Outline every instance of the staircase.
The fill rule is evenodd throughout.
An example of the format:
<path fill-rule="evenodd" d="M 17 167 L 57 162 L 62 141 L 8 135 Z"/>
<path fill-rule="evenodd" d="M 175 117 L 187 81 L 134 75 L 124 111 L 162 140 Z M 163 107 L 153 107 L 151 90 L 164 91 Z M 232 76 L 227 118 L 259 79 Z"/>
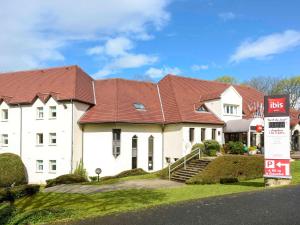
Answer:
<path fill-rule="evenodd" d="M 191 159 L 190 161 L 186 162 L 186 168 L 183 166 L 175 170 L 171 175 L 171 180 L 173 180 L 179 182 L 185 182 L 192 177 L 205 169 L 207 165 L 211 162 L 211 160 L 205 159 Z"/>

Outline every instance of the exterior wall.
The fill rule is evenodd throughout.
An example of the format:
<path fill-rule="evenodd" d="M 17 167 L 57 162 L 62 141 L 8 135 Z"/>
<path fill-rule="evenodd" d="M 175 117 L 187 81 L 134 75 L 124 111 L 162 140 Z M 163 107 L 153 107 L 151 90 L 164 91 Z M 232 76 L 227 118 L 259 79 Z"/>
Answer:
<path fill-rule="evenodd" d="M 73 102 L 73 151 L 72 170 L 74 170 L 81 160 L 83 155 L 82 156 L 83 134 L 82 127 L 78 122 L 81 116 L 88 110 L 89 106 L 89 105 L 83 103 L 77 102 Z"/>
<path fill-rule="evenodd" d="M 231 86 L 222 93 L 221 98 L 221 110 L 222 114 L 221 119 L 226 122 L 229 120 L 243 119 L 242 118 L 242 98 L 234 88 L 234 87 Z M 224 111 L 223 106 L 226 104 L 233 105 L 237 105 L 238 107 L 238 111 L 236 115 L 227 115 Z"/>
<path fill-rule="evenodd" d="M 205 140 L 209 140 L 212 139 L 212 129 L 216 129 L 216 139 L 221 145 L 223 142 L 222 134 L 223 132 L 223 127 L 220 125 L 196 124 L 191 124 L 186 123 L 182 124 L 174 124 L 166 125 L 164 132 L 164 152 L 165 150 L 164 158 L 169 157 L 172 161 L 176 158 L 180 158 L 187 154 L 191 151 L 192 146 L 197 143 L 201 143 L 201 128 L 205 128 Z M 189 129 L 194 127 L 194 142 L 191 143 L 189 139 Z M 165 167 L 167 164 L 166 159 L 165 161 Z"/>
<path fill-rule="evenodd" d="M 163 155 L 162 148 L 162 129 L 160 125 L 149 125 L 127 124 L 96 124 L 92 125 L 86 124 L 84 127 L 83 159 L 84 165 L 88 172 L 89 176 L 95 176 L 95 168 L 101 168 L 102 170 L 101 176 L 105 176 L 114 175 L 122 171 L 132 169 L 132 138 L 135 134 L 138 138 L 137 163 L 137 168 L 141 168 L 148 172 L 148 138 L 152 135 L 154 138 L 154 166 L 152 171 L 156 171 L 162 169 L 162 159 Z M 121 153 L 116 159 L 112 153 L 112 129 L 121 129 Z"/>
<path fill-rule="evenodd" d="M 20 108 L 17 106 L 13 106 L 13 107 L 8 105 L 4 102 L 3 101 L 0 105 L 0 154 L 8 152 L 20 155 Z M 8 120 L 6 121 L 2 120 L 2 109 L 8 109 Z M 8 145 L 4 145 L 2 142 L 2 134 L 7 134 L 8 136 Z"/>

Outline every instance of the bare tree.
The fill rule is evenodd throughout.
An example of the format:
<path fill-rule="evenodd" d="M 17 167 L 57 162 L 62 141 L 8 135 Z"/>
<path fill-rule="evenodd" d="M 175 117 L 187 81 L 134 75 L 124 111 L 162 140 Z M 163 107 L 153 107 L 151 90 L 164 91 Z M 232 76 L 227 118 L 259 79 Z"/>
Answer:
<path fill-rule="evenodd" d="M 274 94 L 274 89 L 280 81 L 279 78 L 268 76 L 263 76 L 261 77 L 256 77 L 252 78 L 244 83 L 244 84 L 252 87 L 266 94 L 267 95 Z"/>
<path fill-rule="evenodd" d="M 290 105 L 292 108 L 296 108 L 299 103 L 300 97 L 300 76 L 294 76 L 296 77 L 286 78 L 288 79 L 283 79 L 280 81 L 278 83 L 274 88 L 273 93 L 276 94 L 288 94 L 290 98 Z"/>

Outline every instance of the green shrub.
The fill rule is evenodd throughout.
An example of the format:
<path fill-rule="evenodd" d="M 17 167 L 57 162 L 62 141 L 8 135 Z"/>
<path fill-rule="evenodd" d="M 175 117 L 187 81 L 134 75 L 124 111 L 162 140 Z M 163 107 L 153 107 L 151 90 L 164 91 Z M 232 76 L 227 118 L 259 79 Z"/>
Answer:
<path fill-rule="evenodd" d="M 88 176 L 86 169 L 84 167 L 82 159 L 77 165 L 73 173 L 73 174 L 83 177 L 87 180 Z"/>
<path fill-rule="evenodd" d="M 0 225 L 4 225 L 8 223 L 9 219 L 10 220 L 14 213 L 15 209 L 16 208 L 12 205 L 7 203 L 4 203 L 0 204 Z"/>
<path fill-rule="evenodd" d="M 8 187 L 12 185 L 13 184 L 17 185 L 26 184 L 27 182 L 27 172 L 25 167 L 20 157 L 14 154 L 8 153 L 2 153 L 4 154 L 0 154 L 0 187 Z"/>
<path fill-rule="evenodd" d="M 98 181 L 98 176 L 89 176 L 89 178 L 91 182 L 95 182 Z"/>
<path fill-rule="evenodd" d="M 55 186 L 61 184 L 71 184 L 76 183 L 87 182 L 87 180 L 86 178 L 79 175 L 73 174 L 67 174 L 54 178 L 55 179 L 46 180 L 46 188 L 49 187 Z"/>
<path fill-rule="evenodd" d="M 193 151 L 199 149 L 200 148 L 203 152 L 205 148 L 204 144 L 200 143 L 197 143 L 192 146 L 192 150 L 190 151 Z"/>
<path fill-rule="evenodd" d="M 204 151 L 205 155 L 210 156 L 216 156 L 217 152 L 221 151 L 220 150 L 220 144 L 215 140 L 205 140 L 204 143 L 205 150 Z"/>
<path fill-rule="evenodd" d="M 140 168 L 135 168 L 137 169 L 127 170 L 122 172 L 114 176 L 114 178 L 119 178 L 131 176 L 143 175 L 148 174 L 147 172 Z"/>
<path fill-rule="evenodd" d="M 228 143 L 229 147 L 230 150 L 229 151 L 230 154 L 244 154 L 244 144 L 241 142 L 234 142 L 231 141 Z"/>
<path fill-rule="evenodd" d="M 237 181 L 259 178 L 263 176 L 264 166 L 264 158 L 261 156 L 253 156 L 231 155 L 227 155 L 225 156 L 221 156 L 212 161 L 206 168 L 204 171 L 193 177 L 186 183 L 193 184 L 207 184 L 218 183 L 222 182 L 225 183 L 229 181 L 234 182 L 232 181 Z"/>
<path fill-rule="evenodd" d="M 12 202 L 16 199 L 18 199 L 27 196 L 31 196 L 39 192 L 40 186 L 41 185 L 35 185 L 32 184 L 28 185 L 24 185 L 18 186 L 11 188 L 4 188 L 0 189 L 0 203 L 5 201 L 9 201 Z"/>

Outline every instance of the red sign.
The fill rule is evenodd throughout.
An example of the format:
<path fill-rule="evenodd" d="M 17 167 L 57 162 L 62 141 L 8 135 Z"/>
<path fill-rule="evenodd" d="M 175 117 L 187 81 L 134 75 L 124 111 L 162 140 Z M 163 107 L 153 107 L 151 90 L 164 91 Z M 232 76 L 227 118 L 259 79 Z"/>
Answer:
<path fill-rule="evenodd" d="M 265 110 L 264 115 L 266 117 L 272 117 L 289 116 L 289 97 L 286 95 L 278 95 L 274 96 L 265 96 L 264 105 Z"/>
<path fill-rule="evenodd" d="M 288 159 L 265 159 L 265 177 L 290 177 L 290 160 Z"/>
<path fill-rule="evenodd" d="M 260 133 L 261 131 L 262 133 L 263 127 L 262 125 L 256 125 L 256 132 Z"/>

